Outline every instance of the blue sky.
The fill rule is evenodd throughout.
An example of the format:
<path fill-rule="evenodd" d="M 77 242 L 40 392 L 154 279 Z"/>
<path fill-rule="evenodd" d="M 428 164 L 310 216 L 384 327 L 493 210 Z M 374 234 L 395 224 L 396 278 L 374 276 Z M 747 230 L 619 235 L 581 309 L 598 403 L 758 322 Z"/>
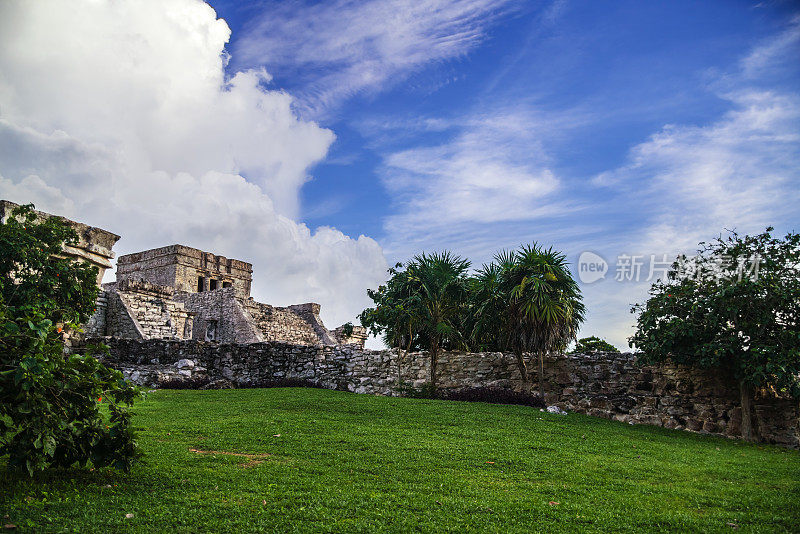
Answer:
<path fill-rule="evenodd" d="M 668 124 L 703 127 L 735 107 L 719 93 L 720 78 L 738 69 L 738 63 L 753 49 L 786 30 L 795 14 L 792 3 L 718 2 L 585 2 L 498 3 L 500 13 L 487 13 L 487 21 L 472 21 L 481 31 L 480 43 L 466 44 L 450 57 L 417 63 L 378 83 L 319 104 L 310 87 L 336 65 L 336 59 L 326 60 L 323 52 L 315 63 L 293 64 L 290 49 L 278 64 L 262 63 L 255 58 L 236 58 L 240 44 L 262 20 L 269 29 L 315 13 L 309 3 L 293 3 L 289 20 L 271 20 L 275 4 L 268 2 L 243 8 L 239 2 L 210 2 L 234 30 L 229 48 L 234 56 L 228 70 L 264 65 L 274 77 L 273 84 L 298 97 L 301 110 L 337 134 L 327 160 L 312 170 L 313 179 L 303 189 L 301 218 L 312 226 L 333 225 L 349 234 L 363 233 L 380 239 L 386 237 L 385 217 L 399 210 L 380 178 L 387 155 L 406 149 L 434 146 L 452 139 L 464 117 L 498 109 L 514 115 L 534 114 L 552 122 L 534 141 L 542 144 L 553 169 L 578 190 L 596 174 L 624 164 L 628 151 Z M 796 67 L 764 84 L 797 90 L 798 71 Z M 449 127 L 434 132 L 419 123 L 426 120 L 441 120 Z M 606 201 L 609 191 L 575 192 L 582 197 Z M 367 53 L 350 59 L 353 63 L 375 59 Z M 520 152 L 530 140 L 519 139 Z M 358 3 L 348 3 L 349 9 L 358 10 Z M 314 105 L 313 112 L 301 108 Z"/>
<path fill-rule="evenodd" d="M 460 2 L 462 22 L 452 49 L 438 50 L 437 22 L 417 34 L 392 35 L 396 28 L 373 3 L 344 2 L 322 9 L 309 3 L 266 3 L 244 8 L 237 3 L 212 3 L 233 29 L 230 70 L 263 65 L 273 76 L 272 83 L 295 96 L 298 112 L 333 130 L 337 137 L 326 159 L 311 171 L 312 179 L 302 188 L 300 218 L 311 226 L 332 225 L 350 235 L 367 234 L 380 242 L 391 262 L 423 250 L 450 248 L 480 264 L 499 249 L 534 240 L 566 250 L 574 263 L 582 250 L 597 250 L 613 265 L 618 254 L 675 254 L 730 227 L 754 232 L 771 223 L 781 230 L 797 229 L 798 160 L 777 161 L 771 151 L 798 156 L 797 101 L 800 80 L 797 7 L 789 2 L 562 2 Z M 621 289 L 604 279 L 605 290 L 589 288 L 590 308 L 616 308 L 612 321 L 589 321 L 605 331 L 583 332 L 609 336 L 621 346 L 632 318 L 624 318 L 630 304 L 643 297 L 647 284 Z M 746 131 L 731 132 L 748 124 L 748 110 L 758 117 L 778 105 L 786 116 L 766 126 L 780 141 Z M 340 49 L 340 17 L 368 20 Z M 755 152 L 750 159 L 720 163 L 739 144 Z M 494 182 L 487 188 L 462 184 L 470 166 L 484 169 L 469 180 Z M 292 49 L 307 40 L 322 49 L 295 57 Z M 655 135 L 677 145 L 659 156 Z M 693 173 L 708 173 L 717 184 L 699 184 Z M 354 77 L 371 72 L 374 81 L 365 82 L 340 73 L 349 69 Z M 445 206 L 429 198 L 443 194 Z"/>
<path fill-rule="evenodd" d="M 85 1 L 76 9 L 54 0 L 0 3 L 0 196 L 108 228 L 123 236 L 116 248 L 120 254 L 178 242 L 253 262 L 255 298 L 278 305 L 309 301 L 321 302 L 324 320 L 334 326 L 351 319 L 369 303 L 364 290 L 385 280 L 387 266 L 422 251 L 449 249 L 480 265 L 501 249 L 534 241 L 563 250 L 574 265 L 585 250 L 598 254 L 610 264 L 606 278 L 582 285 L 589 313 L 581 335 L 598 335 L 623 348 L 635 322 L 629 306 L 646 298 L 649 258 L 694 251 L 695 244 L 731 227 L 748 234 L 773 224 L 780 232 L 797 229 L 800 212 L 800 8 L 795 2 L 681 1 L 350 0 L 259 2 L 181 0 Z M 644 273 L 639 281 L 614 280 L 619 255 L 641 255 Z"/>

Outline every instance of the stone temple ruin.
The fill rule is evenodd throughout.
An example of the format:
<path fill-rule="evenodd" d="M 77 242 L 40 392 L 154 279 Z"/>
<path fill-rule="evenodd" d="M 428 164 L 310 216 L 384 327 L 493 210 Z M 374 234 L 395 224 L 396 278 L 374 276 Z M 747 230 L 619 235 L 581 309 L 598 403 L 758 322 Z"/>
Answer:
<path fill-rule="evenodd" d="M 320 304 L 309 303 L 278 307 L 258 302 L 251 297 L 252 264 L 181 245 L 171 245 L 118 257 L 115 282 L 102 284 L 95 314 L 83 328 L 87 338 L 107 337 L 138 340 L 189 340 L 228 343 L 282 342 L 298 345 L 353 345 L 362 348 L 366 337 L 365 329 L 357 326 L 347 333 L 344 325 L 330 332 L 320 318 Z M 105 230 L 65 219 L 76 231 L 80 239 L 76 245 L 63 248 L 65 255 L 89 262 L 99 268 L 98 285 L 114 257 L 112 247 L 121 237 Z M 0 204 L 0 220 L 5 221 L 17 204 L 2 200 Z M 48 213 L 36 212 L 39 217 L 51 217 Z"/>
<path fill-rule="evenodd" d="M 354 327 L 349 336 L 345 336 L 344 326 L 330 332 L 319 317 L 320 304 L 309 303 L 277 307 L 255 301 L 250 295 L 253 268 L 252 264 L 181 245 L 172 245 L 118 257 L 116 282 L 104 284 L 96 319 L 86 335 L 145 340 L 151 339 L 191 340 L 230 343 L 286 342 L 301 345 L 329 345 L 352 344 L 362 347 L 367 335 L 362 327 Z"/>
<path fill-rule="evenodd" d="M 420 387 L 428 383 L 430 360 L 425 353 L 407 353 L 401 350 L 364 350 L 365 330 L 358 326 L 346 337 L 343 326 L 329 332 L 319 318 L 320 305 L 311 303 L 277 307 L 257 302 L 251 296 L 252 264 L 177 244 L 119 257 L 115 282 L 102 285 L 96 313 L 84 327 L 86 339 L 68 338 L 68 350 L 81 351 L 85 341 L 105 343 L 110 349 L 104 363 L 120 370 L 126 379 L 141 386 L 157 387 L 190 380 L 205 387 L 241 387 L 297 379 L 325 387 L 366 394 L 401 395 L 409 386 Z M 741 411 L 738 392 L 730 379 L 713 370 L 704 370 L 668 363 L 657 366 L 639 366 L 636 354 L 548 354 L 543 376 L 545 401 L 562 409 L 615 420 L 734 437 L 740 435 Z M 525 389 L 513 354 L 446 352 L 438 357 L 439 388 L 456 389 L 480 387 Z M 766 389 L 758 392 L 754 400 L 755 427 L 761 440 L 800 449 L 800 404 L 795 400 Z M 68 221 L 80 236 L 77 245 L 64 248 L 64 255 L 99 267 L 98 284 L 115 255 L 111 249 L 120 236 L 85 224 Z M 5 221 L 16 204 L 0 200 L 0 221 Z M 532 382 L 538 380 L 538 368 L 530 371 Z"/>

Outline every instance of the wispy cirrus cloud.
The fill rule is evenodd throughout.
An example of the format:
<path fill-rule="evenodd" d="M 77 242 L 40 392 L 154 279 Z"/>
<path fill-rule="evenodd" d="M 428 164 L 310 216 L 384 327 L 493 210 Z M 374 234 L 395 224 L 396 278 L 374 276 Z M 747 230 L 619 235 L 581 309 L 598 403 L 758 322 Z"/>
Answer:
<path fill-rule="evenodd" d="M 593 182 L 613 192 L 628 224 L 621 234 L 591 243 L 591 247 L 602 252 L 611 262 L 620 254 L 639 254 L 646 262 L 651 255 L 674 257 L 680 253 L 694 254 L 698 242 L 708 240 L 726 229 L 734 229 L 742 233 L 756 233 L 771 225 L 777 226 L 780 232 L 798 228 L 790 223 L 800 220 L 800 95 L 743 90 L 728 97 L 733 108 L 713 123 L 702 126 L 667 126 L 646 141 L 632 148 L 626 164 L 595 177 Z M 649 282 L 623 283 L 607 280 L 585 288 L 585 296 L 592 309 L 584 331 L 603 332 L 618 346 L 624 346 L 625 338 L 632 333 L 633 317 L 628 311 L 629 304 L 645 301 Z"/>
<path fill-rule="evenodd" d="M 487 30 L 499 19 L 519 9 L 522 3 L 517 0 L 368 0 L 359 2 L 350 0 L 335 0 L 321 3 L 268 3 L 246 28 L 244 34 L 233 46 L 235 65 L 268 65 L 273 72 L 292 79 L 298 86 L 294 92 L 306 114 L 320 115 L 350 96 L 379 89 L 399 83 L 412 73 L 431 63 L 455 59 L 463 56 L 487 39 Z"/>
<path fill-rule="evenodd" d="M 591 179 L 594 185 L 624 192 L 644 209 L 652 223 L 640 230 L 650 236 L 644 241 L 652 241 L 654 235 L 668 233 L 679 241 L 696 240 L 706 235 L 709 228 L 734 228 L 750 231 L 800 215 L 800 92 L 782 83 L 787 73 L 796 75 L 800 70 L 793 59 L 800 53 L 800 17 L 793 17 L 786 29 L 760 43 L 743 56 L 733 71 L 719 75 L 710 85 L 720 99 L 728 103 L 728 109 L 714 121 L 701 125 L 669 124 L 629 150 L 626 162 L 620 167 L 603 172 Z M 670 237 L 658 241 L 674 242 Z"/>
<path fill-rule="evenodd" d="M 573 263 L 584 249 L 599 252 L 612 264 L 609 279 L 583 287 L 590 312 L 583 333 L 601 335 L 624 348 L 635 319 L 629 312 L 631 304 L 644 301 L 650 282 L 644 281 L 623 283 L 614 281 L 614 262 L 619 254 L 667 256 L 694 252 L 697 243 L 732 227 L 744 233 L 757 232 L 772 224 L 782 230 L 791 228 L 791 222 L 800 220 L 800 95 L 792 85 L 781 83 L 798 70 L 789 58 L 797 57 L 797 24 L 793 21 L 786 30 L 750 49 L 728 73 L 717 73 L 694 90 L 713 91 L 725 109 L 701 124 L 664 124 L 634 144 L 619 158 L 620 163 L 596 175 L 570 173 L 571 143 L 563 139 L 604 131 L 604 122 L 614 113 L 627 111 L 625 102 L 616 109 L 591 110 L 579 105 L 568 112 L 549 108 L 543 99 L 504 105 L 513 112 L 470 112 L 454 119 L 430 119 L 400 123 L 404 128 L 424 132 L 447 132 L 446 141 L 420 142 L 411 149 L 385 149 L 381 176 L 394 201 L 394 211 L 384 221 L 387 236 L 383 243 L 386 251 L 400 258 L 423 249 L 448 248 L 481 263 L 494 251 L 537 239 L 566 252 Z M 380 139 L 396 137 L 388 120 L 382 126 L 390 134 Z"/>
<path fill-rule="evenodd" d="M 398 212 L 386 219 L 386 228 L 396 239 L 401 235 L 430 234 L 437 229 L 461 225 L 491 223 L 532 218 L 541 199 L 555 192 L 559 187 L 559 180 L 548 166 L 549 160 L 532 122 L 510 112 L 470 117 L 458 126 L 448 141 L 437 145 L 412 148 L 387 154 L 382 168 L 382 180 L 392 195 Z"/>
<path fill-rule="evenodd" d="M 793 16 L 787 29 L 757 46 L 740 61 L 740 77 L 751 80 L 765 73 L 769 74 L 771 70 L 782 70 L 793 63 L 793 57 L 796 70 L 796 57 L 800 50 L 800 14 Z"/>
<path fill-rule="evenodd" d="M 800 92 L 781 83 L 787 73 L 796 75 L 799 68 L 793 59 L 800 51 L 800 20 L 796 16 L 786 29 L 752 48 L 732 72 L 719 74 L 711 85 L 729 105 L 727 110 L 714 120 L 704 125 L 667 125 L 644 141 L 632 147 L 623 165 L 593 177 L 591 183 L 613 197 L 627 213 L 628 230 L 615 238 L 594 245 L 612 261 L 619 253 L 650 255 L 694 254 L 698 241 L 709 239 L 726 229 L 735 229 L 742 233 L 756 233 L 773 224 L 780 231 L 799 229 L 794 225 L 800 218 Z M 621 348 L 633 331 L 634 318 L 625 305 L 645 301 L 649 282 L 623 284 L 608 280 L 585 288 L 585 295 L 591 311 L 584 332 L 603 332 Z"/>
<path fill-rule="evenodd" d="M 541 111 L 534 102 L 516 102 L 512 105 L 483 106 L 454 117 L 425 117 L 414 120 L 376 120 L 360 123 L 361 134 L 373 141 L 375 149 L 383 155 L 378 173 L 392 200 L 391 212 L 384 220 L 386 253 L 400 257 L 420 250 L 448 247 L 473 256 L 476 261 L 485 261 L 497 249 L 545 237 L 533 231 L 532 220 L 542 224 L 536 231 L 547 228 L 547 236 L 563 238 L 586 229 L 556 227 L 559 221 L 584 209 L 579 200 L 567 193 L 571 185 L 560 176 L 551 145 L 562 142 L 574 130 L 589 121 L 587 110 L 569 110 L 550 113 Z M 426 138 L 434 135 L 438 143 L 419 142 L 410 148 L 398 148 L 395 144 L 407 145 L 414 134 Z"/>

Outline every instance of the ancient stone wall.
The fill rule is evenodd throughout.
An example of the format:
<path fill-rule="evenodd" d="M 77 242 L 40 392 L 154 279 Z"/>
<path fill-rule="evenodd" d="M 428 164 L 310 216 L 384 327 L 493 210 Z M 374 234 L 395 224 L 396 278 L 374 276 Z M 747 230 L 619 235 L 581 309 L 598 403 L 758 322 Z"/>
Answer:
<path fill-rule="evenodd" d="M 192 339 L 199 341 L 214 340 L 225 340 L 237 343 L 251 343 L 264 341 L 252 320 L 245 311 L 240 300 L 236 298 L 236 292 L 235 288 L 230 287 L 201 293 L 193 293 L 177 292 L 173 298 L 177 301 L 182 302 L 186 309 L 194 314 L 193 331 Z"/>
<path fill-rule="evenodd" d="M 95 310 L 93 314 L 84 326 L 84 335 L 87 337 L 98 337 L 106 335 L 107 325 L 106 320 L 107 316 L 106 311 L 107 311 L 108 295 L 105 290 L 100 290 L 97 298 Z"/>
<path fill-rule="evenodd" d="M 172 245 L 121 256 L 117 263 L 117 280 L 140 280 L 190 293 L 208 291 L 225 287 L 233 287 L 240 298 L 247 298 L 250 294 L 252 278 L 252 265 L 246 262 L 225 257 L 182 245 Z"/>
<path fill-rule="evenodd" d="M 98 300 L 98 311 L 89 323 L 105 323 L 105 331 L 102 335 L 139 339 L 191 339 L 192 329 L 192 314 L 184 308 L 183 304 L 173 300 L 173 289 L 133 279 L 127 279 L 116 283 L 105 284 L 103 292 Z M 101 301 L 104 297 L 106 301 L 104 322 L 95 316 L 102 310 Z M 93 330 L 100 331 L 96 326 Z"/>
<path fill-rule="evenodd" d="M 106 320 L 106 331 L 105 335 L 117 338 L 142 340 L 145 339 L 144 333 L 136 321 L 134 313 L 129 308 L 126 302 L 120 296 L 118 292 L 110 291 L 106 293 L 107 297 Z"/>
<path fill-rule="evenodd" d="M 199 341 L 219 341 L 233 343 L 251 343 L 271 341 L 308 345 L 337 344 L 336 340 L 318 318 L 319 304 L 306 304 L 282 308 L 256 302 L 252 298 L 240 299 L 235 288 L 230 287 L 197 293 L 180 291 L 136 279 L 124 279 L 119 282 L 104 284 L 104 294 L 98 302 L 98 311 L 90 321 L 89 336 L 110 336 L 134 339 L 193 339 Z"/>
<path fill-rule="evenodd" d="M 280 308 L 248 299 L 242 303 L 248 313 L 252 317 L 260 332 L 262 341 L 281 342 L 305 345 L 316 345 L 321 343 L 320 337 L 310 323 L 289 308 Z"/>
<path fill-rule="evenodd" d="M 327 330 L 320 317 L 320 312 L 321 308 L 320 304 L 314 303 L 305 303 L 303 304 L 290 305 L 287 309 L 301 318 L 308 324 L 318 337 L 318 342 L 327 345 L 336 345 L 337 341 L 333 334 Z"/>
<path fill-rule="evenodd" d="M 191 377 L 193 373 L 212 379 L 226 379 L 234 383 L 245 384 L 284 378 L 300 378 L 319 382 L 327 387 L 372 394 L 397 395 L 402 386 L 421 386 L 428 381 L 430 361 L 425 354 L 392 350 L 378 351 L 360 350 L 352 346 L 301 346 L 283 343 L 255 343 L 245 345 L 152 340 L 142 341 L 111 339 L 111 362 L 138 383 L 157 387 L 159 382 L 171 378 Z M 734 437 L 739 435 L 741 418 L 737 390 L 731 381 L 714 371 L 700 371 L 677 365 L 638 366 L 632 354 L 601 353 L 588 355 L 564 355 L 549 357 L 545 363 L 546 402 L 568 410 L 630 423 L 640 423 Z M 514 355 L 498 353 L 444 353 L 439 360 L 439 386 L 443 388 L 494 387 L 519 389 L 523 387 Z M 797 402 L 762 391 L 756 396 L 755 407 L 758 432 L 764 441 L 795 447 L 800 446 L 800 408 Z M 196 372 L 174 366 L 180 360 L 190 360 Z M 538 380 L 535 369 L 531 372 L 533 384 Z"/>
<path fill-rule="evenodd" d="M 348 336 L 345 332 L 345 324 L 336 328 L 332 333 L 338 344 L 345 345 L 353 345 L 359 348 L 364 348 L 365 342 L 368 336 L 366 328 L 359 326 L 351 325 L 351 330 Z"/>

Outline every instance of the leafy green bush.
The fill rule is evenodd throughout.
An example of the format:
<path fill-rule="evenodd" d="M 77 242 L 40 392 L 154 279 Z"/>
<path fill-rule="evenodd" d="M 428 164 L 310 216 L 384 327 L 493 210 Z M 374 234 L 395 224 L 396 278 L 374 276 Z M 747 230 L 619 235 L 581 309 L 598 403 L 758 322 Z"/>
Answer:
<path fill-rule="evenodd" d="M 800 399 L 800 269 L 800 234 L 788 233 L 784 238 L 772 237 L 772 227 L 755 236 L 740 236 L 734 232 L 701 245 L 695 258 L 680 257 L 673 265 L 666 280 L 653 283 L 648 301 L 632 308 L 638 315 L 637 330 L 629 343 L 643 351 L 638 360 L 646 364 L 667 360 L 703 368 L 715 368 L 739 385 L 742 408 L 742 437 L 754 440 L 759 428 L 750 421 L 757 413 L 753 405 L 754 388 L 767 388 Z"/>
<path fill-rule="evenodd" d="M 84 355 L 65 353 L 64 337 L 69 333 L 78 331 L 93 312 L 98 291 L 96 267 L 63 256 L 63 245 L 76 245 L 78 236 L 63 219 L 38 217 L 30 205 L 15 208 L 5 223 L 0 224 L 0 456 L 9 455 L 8 467 L 27 470 L 31 474 L 51 466 L 85 465 L 90 460 L 94 466 L 110 466 L 127 470 L 138 456 L 128 412 L 121 404 L 131 405 L 139 391 L 124 381 L 121 372 L 104 367 L 93 355 L 104 347 L 89 348 Z M 107 415 L 100 409 L 104 403 L 107 407 Z"/>
<path fill-rule="evenodd" d="M 413 386 L 411 383 L 401 382 L 397 389 L 401 397 L 420 399 L 439 399 L 437 390 L 431 387 L 430 383 L 425 383 L 418 387 Z"/>
<path fill-rule="evenodd" d="M 177 378 L 165 380 L 159 383 L 159 389 L 170 389 L 177 390 L 190 389 L 197 390 L 202 389 L 212 381 L 207 377 L 193 377 L 191 378 Z"/>
<path fill-rule="evenodd" d="M 538 408 L 547 408 L 546 404 L 540 395 L 528 392 L 511 390 L 507 388 L 493 387 L 476 387 L 449 389 L 433 389 L 429 383 L 416 387 L 408 383 L 401 383 L 398 389 L 401 397 L 420 399 L 432 399 L 467 402 L 481 402 L 495 404 L 520 405 Z"/>
<path fill-rule="evenodd" d="M 349 321 L 342 325 L 341 330 L 342 335 L 346 338 L 348 338 L 353 334 L 354 330 L 354 326 L 351 321 L 350 323 Z"/>
<path fill-rule="evenodd" d="M 324 389 L 329 389 L 321 383 L 312 380 L 297 378 L 279 378 L 281 379 L 261 380 L 248 383 L 241 383 L 236 385 L 236 389 L 278 388 L 301 388 Z"/>
<path fill-rule="evenodd" d="M 571 352 L 571 354 L 587 354 L 599 352 L 607 352 L 620 353 L 619 349 L 602 339 L 595 336 L 590 336 L 578 340 L 575 347 Z"/>

